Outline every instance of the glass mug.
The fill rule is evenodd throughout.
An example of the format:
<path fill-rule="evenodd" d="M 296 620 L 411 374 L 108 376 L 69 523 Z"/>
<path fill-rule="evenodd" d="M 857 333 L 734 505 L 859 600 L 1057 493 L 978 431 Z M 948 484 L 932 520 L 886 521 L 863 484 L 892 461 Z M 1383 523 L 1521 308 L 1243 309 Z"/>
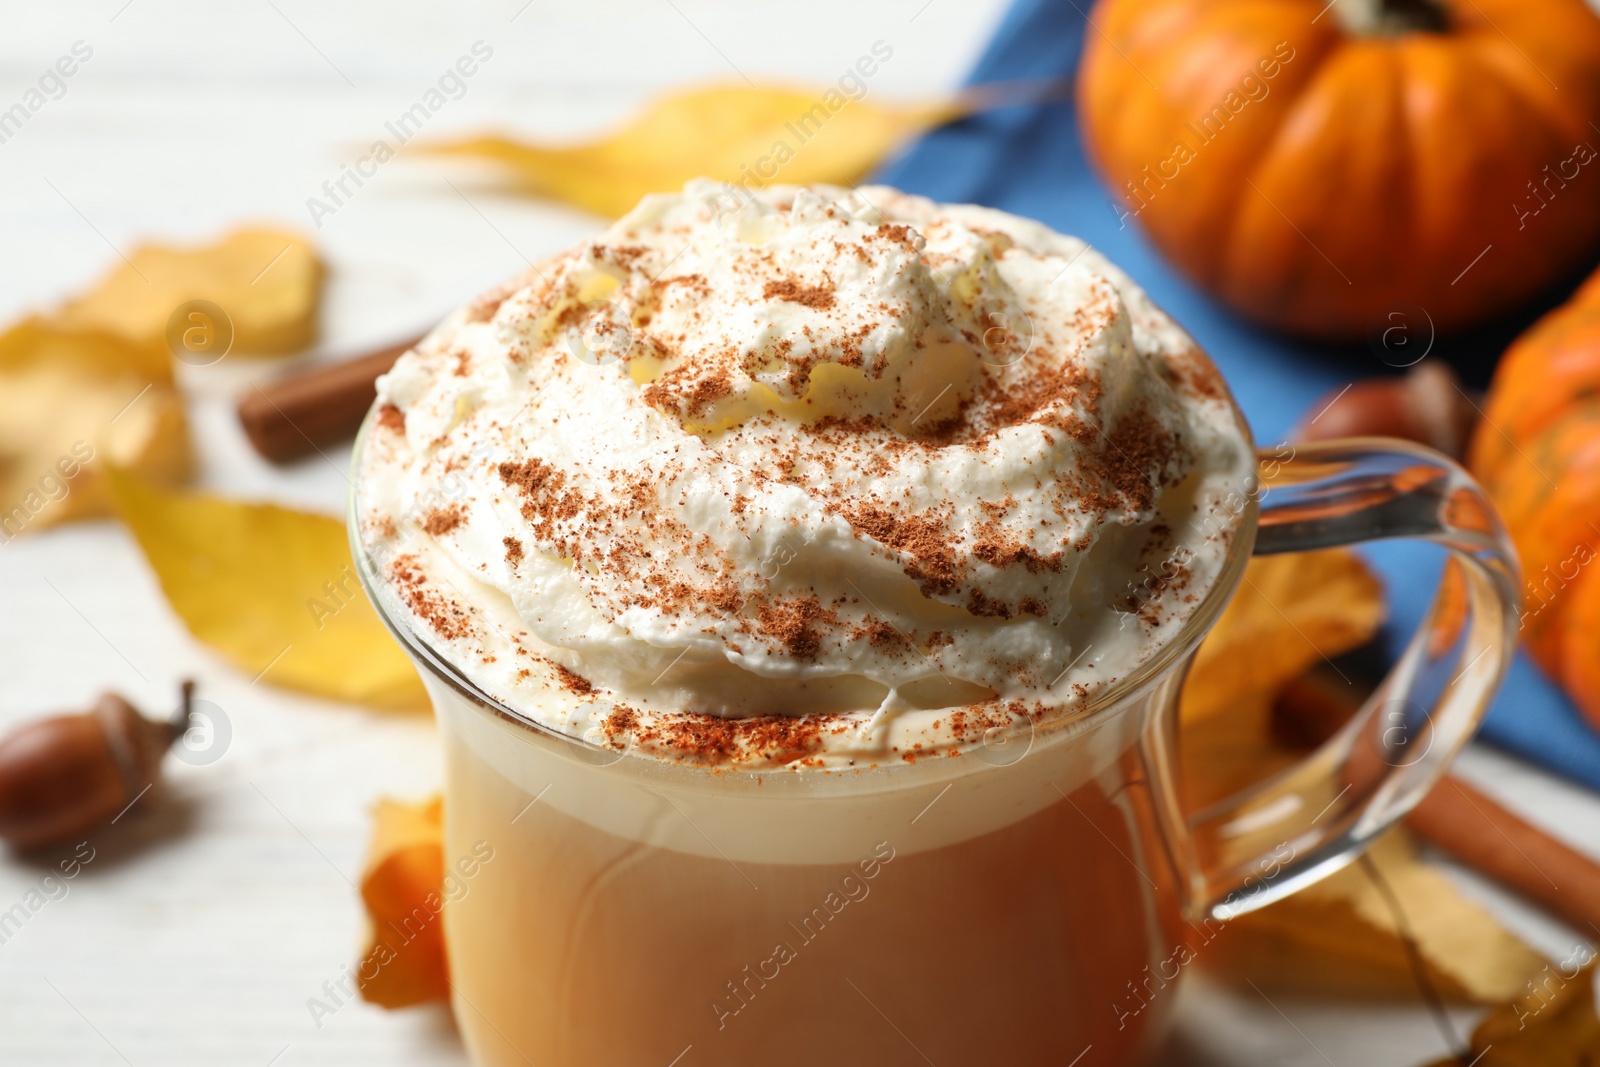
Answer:
<path fill-rule="evenodd" d="M 848 1063 L 1120 1065 L 1143 1061 L 1162 1037 L 1183 967 L 1202 954 L 1220 922 L 1276 900 L 1348 863 L 1427 792 L 1474 730 L 1510 659 L 1519 585 L 1514 557 L 1494 512 L 1472 479 L 1447 458 L 1403 442 L 1368 439 L 1301 447 L 1289 458 L 1259 454 L 1264 492 L 1237 500 L 1240 529 L 1217 585 L 1173 640 L 1085 708 L 950 757 L 860 769 L 720 771 L 673 764 L 551 731 L 479 691 L 377 597 L 376 563 L 354 545 L 368 596 L 415 661 L 436 707 L 446 748 L 446 868 L 460 869 L 444 909 L 455 1013 L 473 1061 L 483 1067 Z M 1183 811 L 1176 777 L 1177 699 L 1187 664 L 1236 587 L 1248 557 L 1394 538 L 1424 538 L 1450 550 L 1443 585 L 1430 613 L 1393 671 L 1350 724 L 1300 765 L 1201 812 Z"/>

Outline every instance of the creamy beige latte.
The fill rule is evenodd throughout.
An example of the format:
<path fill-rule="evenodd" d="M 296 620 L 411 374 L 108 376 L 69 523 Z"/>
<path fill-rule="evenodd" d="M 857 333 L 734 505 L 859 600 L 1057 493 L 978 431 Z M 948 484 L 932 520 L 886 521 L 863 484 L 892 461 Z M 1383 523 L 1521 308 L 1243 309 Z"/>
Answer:
<path fill-rule="evenodd" d="M 1171 1004 L 1150 978 L 1188 939 L 1148 762 L 1149 723 L 1175 698 L 1174 650 L 1191 646 L 1243 559 L 1255 470 L 1246 431 L 1208 359 L 1124 275 L 1081 242 L 996 210 L 938 205 L 888 189 L 771 188 L 747 199 L 702 182 L 647 200 L 596 238 L 547 261 L 453 315 L 384 377 L 356 459 L 355 529 L 369 591 L 426 668 L 447 750 L 446 857 L 493 855 L 445 912 L 456 1014 L 477 1063 L 561 1065 L 1130 1064 L 1149 1049 Z"/>

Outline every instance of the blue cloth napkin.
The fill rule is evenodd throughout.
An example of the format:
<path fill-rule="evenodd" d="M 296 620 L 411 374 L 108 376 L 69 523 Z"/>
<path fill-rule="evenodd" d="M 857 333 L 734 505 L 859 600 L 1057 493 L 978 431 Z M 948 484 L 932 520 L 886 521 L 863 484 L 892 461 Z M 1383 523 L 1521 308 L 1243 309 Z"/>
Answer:
<path fill-rule="evenodd" d="M 1108 192 L 1086 162 L 1072 100 L 1062 99 L 978 115 L 924 137 L 877 176 L 880 181 L 943 201 L 980 203 L 1030 217 L 1085 239 L 1122 267 L 1194 336 L 1219 364 L 1263 446 L 1281 441 L 1302 412 L 1328 390 L 1390 370 L 1362 345 L 1340 348 L 1313 345 L 1267 333 L 1239 319 L 1175 273 L 1130 221 L 1124 226 Z M 1519 656 L 1483 727 L 1482 736 L 1505 749 L 1600 790 L 1600 735 L 1589 728 L 1562 694 L 1523 656 Z M 1087 27 L 1084 11 L 1091 0 L 1016 0 L 970 78 L 973 83 L 1034 79 L 1068 79 L 1076 68 Z M 1419 622 L 1438 579 L 1442 550 L 1394 541 L 1367 550 L 1388 588 L 1392 618 L 1384 637 L 1396 653 Z M 1431 358 L 1448 358 L 1472 382 L 1483 385 L 1493 360 L 1513 335 L 1573 289 L 1573 278 L 1533 306 L 1460 340 L 1438 342 Z"/>

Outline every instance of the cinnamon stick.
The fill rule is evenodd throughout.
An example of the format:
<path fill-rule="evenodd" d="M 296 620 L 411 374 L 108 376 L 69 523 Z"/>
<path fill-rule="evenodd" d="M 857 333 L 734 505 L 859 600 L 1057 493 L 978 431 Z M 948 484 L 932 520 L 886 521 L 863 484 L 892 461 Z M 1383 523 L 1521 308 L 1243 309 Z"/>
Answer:
<path fill-rule="evenodd" d="M 419 336 L 349 360 L 302 371 L 265 386 L 254 387 L 241 397 L 236 410 L 243 430 L 256 451 L 271 462 L 283 464 L 352 438 L 375 398 L 375 379 L 390 369 L 399 356 L 421 341 Z"/>
<path fill-rule="evenodd" d="M 1600 863 L 1526 821 L 1456 775 L 1448 773 L 1405 819 L 1407 826 L 1425 840 L 1476 871 L 1521 894 L 1585 933 L 1600 930 Z M 1360 707 L 1349 695 L 1349 686 L 1325 683 L 1313 673 L 1289 685 L 1275 704 L 1274 716 L 1281 735 L 1316 744 L 1333 735 Z"/>
<path fill-rule="evenodd" d="M 1538 903 L 1587 935 L 1600 928 L 1600 865 L 1526 821 L 1454 775 L 1449 775 L 1407 816 L 1407 825 L 1429 842 L 1469 866 Z"/>

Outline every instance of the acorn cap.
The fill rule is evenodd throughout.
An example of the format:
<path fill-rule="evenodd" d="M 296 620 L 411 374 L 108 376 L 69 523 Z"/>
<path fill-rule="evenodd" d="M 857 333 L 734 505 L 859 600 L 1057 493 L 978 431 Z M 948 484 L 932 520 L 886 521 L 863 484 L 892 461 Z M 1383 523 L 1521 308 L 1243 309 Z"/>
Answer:
<path fill-rule="evenodd" d="M 147 719 L 124 699 L 115 693 L 108 692 L 99 696 L 94 713 L 102 721 L 113 758 L 132 797 L 157 781 L 162 757 L 181 731 L 174 734 L 172 722 Z"/>

